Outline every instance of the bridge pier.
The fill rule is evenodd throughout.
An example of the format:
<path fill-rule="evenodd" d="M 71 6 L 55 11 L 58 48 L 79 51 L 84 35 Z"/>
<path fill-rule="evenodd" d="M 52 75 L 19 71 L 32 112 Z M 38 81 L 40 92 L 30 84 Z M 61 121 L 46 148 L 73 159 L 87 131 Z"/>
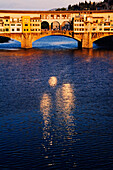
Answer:
<path fill-rule="evenodd" d="M 32 39 L 31 34 L 27 33 L 23 33 L 25 34 L 22 34 L 21 41 L 21 48 L 27 48 L 25 49 L 29 48 L 32 48 Z"/>
<path fill-rule="evenodd" d="M 91 37 L 91 33 L 89 32 L 87 32 L 83 34 L 82 43 L 82 48 L 93 48 L 93 43 Z"/>

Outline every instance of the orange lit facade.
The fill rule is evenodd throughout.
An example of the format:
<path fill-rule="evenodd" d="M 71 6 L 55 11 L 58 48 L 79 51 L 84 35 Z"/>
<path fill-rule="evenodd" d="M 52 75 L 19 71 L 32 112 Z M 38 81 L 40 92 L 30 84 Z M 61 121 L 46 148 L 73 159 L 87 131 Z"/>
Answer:
<path fill-rule="evenodd" d="M 90 14 L 91 15 L 87 14 L 89 15 L 83 14 L 85 15 L 76 15 L 74 18 L 73 26 L 74 30 L 74 32 L 113 32 L 113 17 L 110 17 L 110 15 L 106 16 L 108 17 L 100 16 L 97 17 Z"/>
<path fill-rule="evenodd" d="M 53 35 L 60 35 L 70 37 L 77 40 L 80 47 L 85 48 L 92 48 L 93 46 L 93 42 L 94 42 L 99 39 L 104 37 L 113 35 L 113 10 L 97 11 L 98 10 L 92 11 L 15 11 L 17 10 L 13 11 L 0 10 L 0 36 L 6 36 L 21 42 L 21 47 L 24 48 L 32 48 L 32 43 L 38 39 L 46 36 Z"/>

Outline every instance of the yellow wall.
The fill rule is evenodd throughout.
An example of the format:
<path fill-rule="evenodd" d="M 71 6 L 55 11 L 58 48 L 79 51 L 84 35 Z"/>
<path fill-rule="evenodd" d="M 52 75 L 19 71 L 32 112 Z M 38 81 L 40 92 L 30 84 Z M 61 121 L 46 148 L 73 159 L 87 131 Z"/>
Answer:
<path fill-rule="evenodd" d="M 25 33 L 30 33 L 30 16 L 22 16 L 22 32 Z"/>

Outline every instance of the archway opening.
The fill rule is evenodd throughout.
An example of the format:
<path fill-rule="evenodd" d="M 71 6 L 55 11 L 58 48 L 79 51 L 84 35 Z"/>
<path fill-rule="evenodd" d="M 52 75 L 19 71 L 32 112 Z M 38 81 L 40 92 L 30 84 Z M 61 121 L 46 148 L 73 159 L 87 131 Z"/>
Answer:
<path fill-rule="evenodd" d="M 68 21 L 64 21 L 62 24 L 62 28 L 60 29 L 65 30 L 70 30 L 71 29 L 71 25 Z"/>
<path fill-rule="evenodd" d="M 11 39 L 8 37 L 0 36 L 0 43 L 5 43 L 10 41 Z"/>
<path fill-rule="evenodd" d="M 45 49 L 49 49 L 51 50 L 56 49 L 60 50 L 61 49 L 77 49 L 78 47 L 78 41 L 72 38 L 66 36 L 56 35 L 52 35 L 50 36 L 46 36 L 39 39 L 33 42 L 33 48 Z"/>
<path fill-rule="evenodd" d="M 60 30 L 60 23 L 56 21 L 55 21 L 51 23 L 51 29 L 54 30 Z"/>
<path fill-rule="evenodd" d="M 49 30 L 49 23 L 47 21 L 43 21 L 41 24 L 41 29 L 45 30 Z"/>
<path fill-rule="evenodd" d="M 18 48 L 16 49 L 21 48 L 21 42 L 18 41 L 10 38 L 8 37 L 0 36 L 0 49 L 13 49 L 13 48 L 15 49 Z"/>
<path fill-rule="evenodd" d="M 94 41 L 93 45 L 95 49 L 97 46 L 97 48 L 100 47 L 104 48 L 108 48 L 112 49 L 113 47 L 113 35 L 109 35 L 111 36 L 107 36 L 99 39 L 95 41 Z"/>

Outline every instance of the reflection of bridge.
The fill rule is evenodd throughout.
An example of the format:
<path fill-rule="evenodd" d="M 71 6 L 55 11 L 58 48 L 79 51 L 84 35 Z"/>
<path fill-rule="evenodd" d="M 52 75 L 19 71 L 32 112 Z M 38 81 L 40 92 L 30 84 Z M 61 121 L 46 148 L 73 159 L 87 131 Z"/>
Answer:
<path fill-rule="evenodd" d="M 46 36 L 55 35 L 59 35 L 69 37 L 74 39 L 78 41 L 78 45 L 83 48 L 92 48 L 93 46 L 93 42 L 99 39 L 104 37 L 113 35 L 113 11 L 60 11 L 2 11 L 4 10 L 0 11 L 0 36 L 8 37 L 16 40 L 20 42 L 21 42 L 21 47 L 24 48 L 32 48 L 32 43 L 38 39 Z"/>

